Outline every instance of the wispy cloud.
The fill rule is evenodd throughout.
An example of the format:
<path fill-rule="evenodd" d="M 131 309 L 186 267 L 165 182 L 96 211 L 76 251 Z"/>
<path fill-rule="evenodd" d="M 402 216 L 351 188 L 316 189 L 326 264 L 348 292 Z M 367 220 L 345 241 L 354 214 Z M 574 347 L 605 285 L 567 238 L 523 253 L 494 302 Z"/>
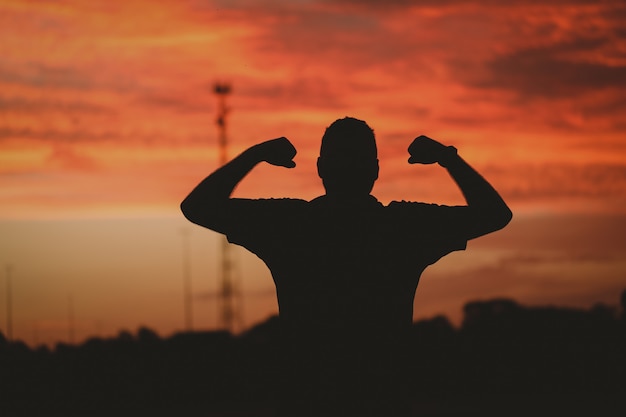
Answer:
<path fill-rule="evenodd" d="M 567 53 L 592 55 L 612 40 L 608 39 L 580 39 L 574 41 L 536 48 L 518 50 L 494 58 L 486 63 L 486 71 L 483 75 L 484 79 L 475 81 L 475 85 L 482 88 L 495 88 L 510 89 L 525 97 L 574 98 L 580 95 L 600 89 L 611 89 L 626 90 L 626 59 L 622 64 L 614 63 L 592 62 L 587 61 L 584 56 L 577 60 L 566 58 Z M 626 44 L 626 37 L 622 40 Z"/>
<path fill-rule="evenodd" d="M 335 118 L 351 115 L 367 119 L 378 133 L 381 152 L 387 158 L 385 178 L 399 181 L 398 185 L 383 184 L 382 190 L 405 190 L 410 184 L 401 168 L 410 139 L 423 133 L 458 146 L 464 155 L 498 184 L 508 198 L 520 202 L 572 198 L 613 200 L 624 199 L 624 173 L 615 153 L 624 151 L 618 136 L 626 127 L 623 120 L 625 86 L 626 10 L 619 1 L 517 1 L 504 3 L 493 1 L 388 2 L 324 1 L 135 1 L 113 6 L 108 2 L 82 3 L 70 0 L 33 6 L 21 1 L 9 1 L 0 6 L 7 23 L 0 31 L 0 89 L 0 159 L 12 161 L 1 172 L 14 172 L 22 155 L 50 155 L 62 143 L 67 167 L 81 165 L 71 157 L 82 155 L 104 171 L 125 166 L 124 152 L 145 149 L 135 160 L 136 167 L 144 166 L 148 180 L 156 164 L 162 163 L 162 176 L 181 178 L 171 160 L 182 146 L 195 150 L 196 157 L 185 156 L 184 169 L 199 172 L 207 168 L 206 156 L 215 154 L 215 99 L 210 88 L 216 79 L 226 79 L 235 85 L 230 105 L 233 109 L 229 130 L 234 151 L 270 137 L 287 135 L 297 142 L 302 163 L 314 162 L 322 130 Z M 39 159 L 43 166 L 22 164 L 19 172 L 60 168 L 52 159 Z M 437 178 L 429 198 L 445 194 Z M 315 172 L 311 180 L 297 183 L 317 191 Z M 271 183 L 272 171 L 264 171 L 266 182 Z"/>

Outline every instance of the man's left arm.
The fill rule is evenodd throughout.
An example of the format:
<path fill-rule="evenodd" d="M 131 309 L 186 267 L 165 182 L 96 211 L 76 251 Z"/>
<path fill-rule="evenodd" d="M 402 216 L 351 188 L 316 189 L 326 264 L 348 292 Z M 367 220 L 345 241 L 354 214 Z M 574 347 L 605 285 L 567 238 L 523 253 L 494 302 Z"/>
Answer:
<path fill-rule="evenodd" d="M 467 237 L 471 239 L 502 229 L 512 220 L 512 212 L 496 190 L 475 170 L 458 155 L 456 148 L 444 145 L 425 136 L 418 136 L 409 147 L 409 163 L 413 164 L 417 163 L 428 164 L 436 163 L 445 168 L 459 187 L 467 203 L 468 214 Z"/>
<path fill-rule="evenodd" d="M 296 154 L 296 149 L 287 138 L 282 137 L 254 145 L 211 174 L 198 184 L 181 203 L 181 209 L 186 218 L 192 222 L 220 233 L 226 234 L 229 225 L 235 222 L 241 223 L 242 219 L 234 218 L 238 204 L 241 200 L 231 198 L 231 194 L 239 183 L 255 166 L 262 162 L 266 162 L 272 165 L 292 168 L 296 165 L 293 159 Z"/>

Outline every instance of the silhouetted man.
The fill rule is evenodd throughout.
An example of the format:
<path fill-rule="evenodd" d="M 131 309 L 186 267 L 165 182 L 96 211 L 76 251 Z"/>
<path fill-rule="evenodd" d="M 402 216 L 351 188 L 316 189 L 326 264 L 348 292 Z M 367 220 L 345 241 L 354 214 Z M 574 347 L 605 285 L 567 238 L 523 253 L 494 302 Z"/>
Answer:
<path fill-rule="evenodd" d="M 410 393 L 406 388 L 407 334 L 412 325 L 414 295 L 421 274 L 425 268 L 452 251 L 465 249 L 468 240 L 502 229 L 513 215 L 496 191 L 451 148 L 424 136 L 417 137 L 409 147 L 409 163 L 438 164 L 447 169 L 464 194 L 468 205 L 455 207 L 412 202 L 392 202 L 386 207 L 370 194 L 379 171 L 374 131 L 364 122 L 350 117 L 334 121 L 325 132 L 316 166 L 327 194 L 309 201 L 294 199 L 237 199 L 229 197 L 237 185 L 260 161 L 293 169 L 296 150 L 285 137 L 256 144 L 203 180 L 181 204 L 182 211 L 190 221 L 226 235 L 230 242 L 242 245 L 263 260 L 271 271 L 276 286 L 283 337 L 282 341 L 283 381 L 279 394 L 279 414 L 283 416 L 404 416 L 410 413 Z"/>

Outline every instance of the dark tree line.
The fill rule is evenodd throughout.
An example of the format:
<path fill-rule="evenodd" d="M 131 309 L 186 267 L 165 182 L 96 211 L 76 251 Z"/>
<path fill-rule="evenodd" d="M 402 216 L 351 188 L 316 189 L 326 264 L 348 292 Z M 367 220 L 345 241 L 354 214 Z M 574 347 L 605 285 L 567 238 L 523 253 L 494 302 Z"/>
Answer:
<path fill-rule="evenodd" d="M 459 416 L 474 415 L 523 416 L 626 415 L 626 294 L 624 290 L 619 309 L 599 304 L 588 310 L 547 307 L 524 307 L 511 300 L 501 299 L 465 304 L 463 324 L 457 329 L 443 316 L 415 322 L 412 330 L 413 361 L 410 365 L 413 378 L 405 382 L 414 392 L 415 416 Z M 271 416 L 275 391 L 278 332 L 278 318 L 274 317 L 238 336 L 223 332 L 182 333 L 163 339 L 150 329 L 141 328 L 134 334 L 123 332 L 111 339 L 92 338 L 77 346 L 59 344 L 53 349 L 42 347 L 32 349 L 20 341 L 10 342 L 0 333 L 0 416 L 135 416 L 145 415 L 224 416 Z"/>

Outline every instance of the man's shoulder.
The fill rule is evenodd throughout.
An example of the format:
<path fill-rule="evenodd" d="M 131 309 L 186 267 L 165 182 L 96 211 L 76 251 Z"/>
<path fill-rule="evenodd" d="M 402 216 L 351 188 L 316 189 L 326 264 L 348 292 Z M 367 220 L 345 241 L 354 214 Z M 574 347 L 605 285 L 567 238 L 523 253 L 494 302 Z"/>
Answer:
<path fill-rule="evenodd" d="M 387 209 L 394 210 L 411 209 L 420 210 L 418 209 L 429 210 L 434 209 L 441 206 L 437 204 L 431 203 L 408 201 L 402 200 L 398 201 L 394 200 L 389 203 L 385 208 Z"/>
<path fill-rule="evenodd" d="M 444 205 L 432 203 L 409 201 L 402 200 L 398 201 L 394 200 L 389 203 L 385 208 L 395 209 L 410 208 L 415 209 L 432 210 L 436 210 L 440 209 L 444 210 L 453 209 L 459 209 L 467 207 L 465 206 L 456 206 Z"/>
<path fill-rule="evenodd" d="M 246 205 L 253 205 L 260 206 L 264 205 L 271 206 L 273 205 L 278 206 L 299 206 L 297 205 L 303 206 L 309 203 L 307 201 L 302 199 L 288 198 L 270 198 L 250 199 L 232 198 L 230 201 L 235 204 Z"/>
<path fill-rule="evenodd" d="M 467 206 L 457 206 L 443 205 L 432 203 L 405 201 L 391 201 L 384 209 L 393 216 L 400 216 L 404 215 L 411 216 L 421 216 L 425 218 L 447 218 L 463 216 L 467 210 Z"/>
<path fill-rule="evenodd" d="M 289 198 L 246 199 L 232 198 L 229 205 L 230 214 L 241 217 L 245 216 L 251 219 L 255 218 L 283 216 L 297 213 L 303 210 L 309 204 L 306 200 Z"/>

